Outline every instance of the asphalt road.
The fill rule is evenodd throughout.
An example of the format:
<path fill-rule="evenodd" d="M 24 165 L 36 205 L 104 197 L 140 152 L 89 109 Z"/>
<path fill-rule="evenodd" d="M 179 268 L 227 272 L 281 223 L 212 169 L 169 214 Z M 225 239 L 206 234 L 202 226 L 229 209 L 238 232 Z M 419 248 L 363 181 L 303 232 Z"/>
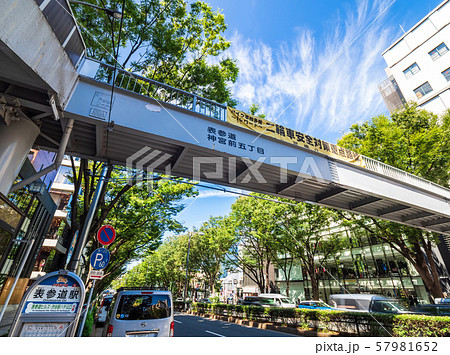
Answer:
<path fill-rule="evenodd" d="M 175 312 L 174 317 L 174 336 L 177 337 L 296 337 L 294 335 L 263 329 L 249 327 L 223 321 L 200 317 L 178 312 Z"/>

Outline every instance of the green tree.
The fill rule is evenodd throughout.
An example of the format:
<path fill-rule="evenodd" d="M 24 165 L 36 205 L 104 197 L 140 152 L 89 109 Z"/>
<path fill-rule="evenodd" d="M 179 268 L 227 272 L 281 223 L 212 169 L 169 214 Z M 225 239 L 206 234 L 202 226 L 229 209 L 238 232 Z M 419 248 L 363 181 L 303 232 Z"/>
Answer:
<path fill-rule="evenodd" d="M 440 118 L 433 114 L 424 110 L 418 109 L 416 104 L 408 104 L 405 108 L 392 114 L 390 118 L 385 116 L 378 116 L 360 125 L 356 124 L 352 126 L 349 133 L 345 135 L 338 141 L 339 145 L 447 187 L 450 181 L 450 123 L 450 113 L 448 112 Z M 439 277 L 433 257 L 432 249 L 438 240 L 438 235 L 426 231 L 390 222 L 364 217 L 356 217 L 350 214 L 340 213 L 343 220 L 348 221 L 350 226 L 357 225 L 388 244 L 411 262 L 421 277 L 432 297 L 442 297 L 442 289 L 439 282 Z"/>
<path fill-rule="evenodd" d="M 198 233 L 195 233 L 192 238 L 191 249 L 192 256 L 190 259 L 193 263 L 204 276 L 207 282 L 211 294 L 214 294 L 214 288 L 219 278 L 226 255 L 235 241 L 235 237 L 227 232 L 225 224 L 226 220 L 222 217 L 211 217 L 208 221 L 203 224 Z"/>
<path fill-rule="evenodd" d="M 261 118 L 265 118 L 267 116 L 264 114 L 257 114 L 260 109 L 260 106 L 257 104 L 253 103 L 250 107 L 249 112 L 250 114 L 255 116 L 256 115 Z"/>
<path fill-rule="evenodd" d="M 71 4 L 79 24 L 87 47 L 87 55 L 93 58 L 114 65 L 116 48 L 120 47 L 117 66 L 186 91 L 195 93 L 210 99 L 233 106 L 237 104 L 232 98 L 228 84 L 237 80 L 238 71 L 235 62 L 227 57 L 218 58 L 231 44 L 222 36 L 227 27 L 224 15 L 218 11 L 214 11 L 208 4 L 198 1 L 189 4 L 183 0 L 125 0 L 122 30 L 119 35 L 120 21 L 113 19 L 99 11 L 83 5 Z M 92 0 L 91 3 L 104 7 L 115 8 L 122 5 L 122 1 L 112 0 Z"/>
<path fill-rule="evenodd" d="M 182 295 L 182 291 L 184 287 L 186 259 L 186 248 L 187 240 L 184 235 L 177 235 L 166 238 L 156 251 L 147 256 L 137 265 L 123 274 L 112 283 L 113 287 L 117 289 L 118 287 L 154 286 L 165 287 L 173 292 L 174 297 L 178 297 Z"/>
<path fill-rule="evenodd" d="M 252 197 L 239 197 L 232 206 L 230 215 L 226 218 L 225 223 L 228 233 L 236 237 L 235 242 L 232 246 L 227 256 L 227 266 L 229 270 L 238 269 L 243 271 L 259 288 L 260 292 L 268 292 L 275 287 L 269 283 L 269 268 L 274 259 L 273 245 L 275 219 L 270 215 L 271 207 L 271 203 Z M 268 197 L 261 194 L 251 194 L 255 196 Z"/>
<path fill-rule="evenodd" d="M 113 226 L 116 231 L 116 238 L 113 243 L 108 246 L 111 256 L 110 262 L 105 269 L 105 276 L 99 284 L 96 289 L 100 290 L 105 287 L 114 279 L 124 271 L 127 263 L 133 260 L 141 259 L 157 249 L 165 232 L 170 231 L 178 233 L 185 229 L 175 218 L 178 213 L 183 210 L 184 206 L 180 201 L 185 197 L 193 196 L 193 185 L 161 179 L 153 182 L 151 192 L 148 191 L 148 183 L 144 182 L 132 187 L 127 193 L 122 195 L 119 201 L 115 204 L 106 217 L 105 222 Z M 101 245 L 94 237 L 88 249 L 88 254 Z M 110 198 L 114 199 L 116 191 L 121 189 L 120 185 L 112 187 L 109 192 Z M 97 217 L 95 223 L 101 222 Z"/>
<path fill-rule="evenodd" d="M 312 293 L 314 299 L 319 299 L 319 277 L 316 271 L 317 266 L 325 260 L 332 254 L 338 251 L 340 246 L 339 240 L 339 236 L 334 233 L 325 233 L 335 218 L 334 211 L 323 207 L 306 203 L 294 203 L 289 200 L 281 200 L 279 201 L 284 203 L 275 204 L 271 215 L 277 222 L 277 227 L 276 231 L 277 239 L 277 243 L 281 246 L 273 250 L 281 251 L 293 258 L 298 258 L 301 262 L 303 267 L 311 282 Z M 289 275 L 285 272 L 286 281 Z"/>

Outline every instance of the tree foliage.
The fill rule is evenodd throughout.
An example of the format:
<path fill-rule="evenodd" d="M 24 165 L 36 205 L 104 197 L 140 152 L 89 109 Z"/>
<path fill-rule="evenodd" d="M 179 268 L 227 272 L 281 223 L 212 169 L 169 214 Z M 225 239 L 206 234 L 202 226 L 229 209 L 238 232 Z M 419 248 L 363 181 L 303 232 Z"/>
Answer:
<path fill-rule="evenodd" d="M 331 233 L 327 231 L 336 218 L 335 211 L 323 207 L 306 203 L 293 203 L 289 200 L 290 204 L 274 204 L 272 216 L 278 222 L 276 230 L 277 240 L 279 247 L 273 249 L 278 251 L 282 250 L 292 258 L 296 258 L 301 261 L 303 267 L 310 280 L 312 289 L 313 299 L 319 299 L 319 277 L 316 271 L 317 263 L 321 264 L 328 256 L 339 251 L 341 246 L 340 237 L 336 232 Z M 282 260 L 278 258 L 278 265 L 280 266 Z M 285 273 L 286 280 L 290 274 Z"/>
<path fill-rule="evenodd" d="M 116 231 L 116 239 L 108 248 L 111 254 L 111 260 L 105 270 L 106 278 L 98 285 L 99 289 L 106 286 L 113 279 L 122 273 L 129 262 L 144 257 L 158 248 L 165 231 L 181 232 L 186 229 L 175 219 L 177 214 L 182 211 L 185 206 L 179 201 L 194 194 L 192 185 L 165 180 L 153 181 L 152 191 L 148 191 L 148 184 L 144 182 L 134 187 L 124 194 L 105 219 L 105 223 L 112 225 Z M 88 253 L 101 246 L 94 237 Z M 120 185 L 113 188 L 110 192 L 113 197 L 115 190 L 120 190 Z"/>
<path fill-rule="evenodd" d="M 378 116 L 360 125 L 356 124 L 352 126 L 349 133 L 345 135 L 338 141 L 339 145 L 403 170 L 444 186 L 449 187 L 450 178 L 450 116 L 448 112 L 440 118 L 433 114 L 422 109 L 418 109 L 416 104 L 408 104 L 405 108 L 392 114 L 390 118 L 385 116 Z M 356 217 L 350 214 L 341 213 L 341 217 L 350 226 L 357 226 L 388 243 L 413 264 L 423 280 L 425 285 L 433 297 L 442 297 L 442 290 L 439 282 L 439 278 L 433 256 L 432 249 L 439 237 L 435 234 L 395 223 L 364 217 Z"/>
<path fill-rule="evenodd" d="M 152 286 L 165 287 L 173 292 L 175 297 L 180 296 L 184 286 L 186 261 L 187 239 L 182 236 L 172 236 L 163 241 L 157 250 L 150 253 L 141 262 L 112 283 L 113 288 L 124 287 L 137 287 Z"/>
<path fill-rule="evenodd" d="M 215 290 L 214 287 L 222 271 L 222 267 L 227 253 L 236 239 L 234 235 L 227 233 L 226 219 L 219 217 L 211 217 L 208 221 L 203 224 L 198 233 L 195 233 L 192 239 L 191 252 L 192 250 L 192 256 L 191 260 L 196 267 L 204 276 L 208 284 L 210 293 L 213 294 Z"/>
<path fill-rule="evenodd" d="M 120 21 L 112 18 L 102 12 L 83 5 L 72 5 L 86 43 L 88 56 L 101 61 L 114 65 L 116 47 L 120 48 L 118 59 L 118 67 L 142 74 L 147 77 L 186 91 L 195 93 L 206 98 L 233 106 L 237 104 L 232 98 L 228 84 L 237 81 L 238 70 L 233 60 L 220 55 L 231 45 L 222 34 L 227 28 L 224 15 L 218 11 L 213 11 L 210 5 L 198 0 L 189 4 L 183 0 L 125 0 L 122 30 L 119 35 Z M 94 0 L 90 2 L 108 8 L 120 8 L 122 1 L 110 0 Z"/>
<path fill-rule="evenodd" d="M 227 256 L 227 266 L 229 270 L 238 269 L 248 276 L 252 281 L 256 283 L 261 292 L 275 291 L 275 285 L 269 283 L 269 272 L 270 266 L 274 259 L 273 248 L 273 240 L 274 220 L 270 213 L 271 205 L 266 201 L 251 197 L 239 197 L 232 206 L 230 214 L 226 220 L 227 229 L 230 234 L 236 237 L 236 240 Z M 252 194 L 255 196 L 266 196 L 261 194 Z"/>

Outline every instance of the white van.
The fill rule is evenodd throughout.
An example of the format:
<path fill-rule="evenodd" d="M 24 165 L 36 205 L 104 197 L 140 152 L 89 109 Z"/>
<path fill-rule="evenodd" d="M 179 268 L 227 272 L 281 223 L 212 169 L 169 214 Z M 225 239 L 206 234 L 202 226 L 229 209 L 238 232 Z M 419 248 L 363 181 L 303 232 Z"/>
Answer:
<path fill-rule="evenodd" d="M 258 302 L 263 306 L 270 307 L 292 308 L 296 307 L 295 303 L 292 303 L 287 297 L 280 294 L 271 293 L 268 293 L 264 294 L 259 294 L 258 297 L 260 298 Z"/>
<path fill-rule="evenodd" d="M 174 333 L 174 321 L 172 295 L 170 291 L 157 289 L 139 288 L 120 288 L 114 297 L 106 321 L 106 325 L 103 332 L 103 336 L 112 337 L 172 337 Z"/>

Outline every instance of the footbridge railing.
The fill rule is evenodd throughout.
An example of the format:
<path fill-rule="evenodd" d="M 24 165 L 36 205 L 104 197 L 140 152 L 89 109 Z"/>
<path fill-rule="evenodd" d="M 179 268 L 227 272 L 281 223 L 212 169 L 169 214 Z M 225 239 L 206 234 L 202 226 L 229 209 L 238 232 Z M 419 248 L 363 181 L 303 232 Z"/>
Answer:
<path fill-rule="evenodd" d="M 114 86 L 167 103 L 213 118 L 226 121 L 226 106 L 199 96 L 173 87 L 128 71 L 116 68 L 116 73 L 114 76 L 114 66 L 106 64 L 86 57 L 79 74 L 87 76 L 98 81 L 112 85 L 114 81 Z"/>

